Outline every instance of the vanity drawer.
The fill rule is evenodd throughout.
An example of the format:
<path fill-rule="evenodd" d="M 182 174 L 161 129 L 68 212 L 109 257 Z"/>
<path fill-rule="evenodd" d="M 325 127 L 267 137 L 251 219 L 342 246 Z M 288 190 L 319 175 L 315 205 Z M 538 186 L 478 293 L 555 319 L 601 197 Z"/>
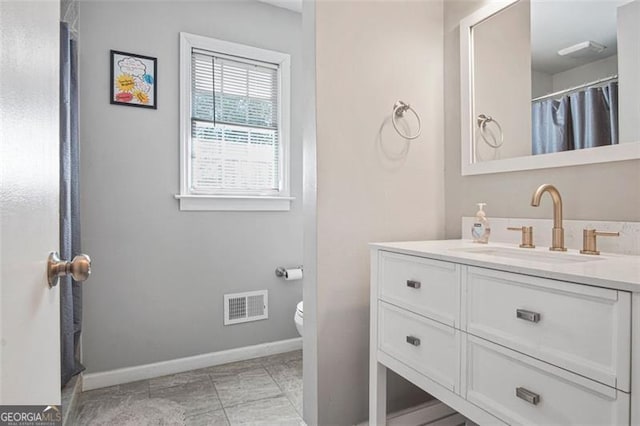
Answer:
<path fill-rule="evenodd" d="M 452 391 L 459 392 L 460 347 L 461 332 L 438 322 L 417 315 L 384 302 L 380 301 L 378 313 L 378 335 L 379 349 Z"/>
<path fill-rule="evenodd" d="M 472 336 L 466 336 L 465 388 L 467 400 L 510 424 L 569 425 L 629 425 L 630 395 L 500 346 Z"/>
<path fill-rule="evenodd" d="M 388 302 L 408 309 L 412 311 L 453 327 L 459 327 L 460 266 L 456 264 L 417 257 L 381 251 L 379 262 L 379 298 Z"/>
<path fill-rule="evenodd" d="M 630 314 L 631 302 L 630 293 L 492 270 L 469 267 L 466 276 L 463 295 L 464 315 L 464 328 L 467 332 L 574 372 L 602 383 L 628 392 L 630 388 Z"/>

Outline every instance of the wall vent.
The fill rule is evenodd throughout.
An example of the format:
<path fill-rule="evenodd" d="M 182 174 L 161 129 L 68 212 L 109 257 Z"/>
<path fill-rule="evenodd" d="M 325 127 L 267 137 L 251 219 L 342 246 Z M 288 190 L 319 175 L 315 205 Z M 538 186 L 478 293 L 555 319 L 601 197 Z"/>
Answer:
<path fill-rule="evenodd" d="M 268 290 L 256 291 L 224 295 L 224 325 L 229 325 L 246 322 L 268 319 Z"/>

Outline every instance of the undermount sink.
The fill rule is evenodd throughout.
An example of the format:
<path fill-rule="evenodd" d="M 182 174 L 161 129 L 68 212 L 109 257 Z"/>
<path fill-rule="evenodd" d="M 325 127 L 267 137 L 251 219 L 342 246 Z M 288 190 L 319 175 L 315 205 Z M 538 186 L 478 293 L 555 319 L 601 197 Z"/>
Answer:
<path fill-rule="evenodd" d="M 559 264 L 588 262 L 602 260 L 599 256 L 576 255 L 559 252 L 548 252 L 526 249 L 515 249 L 503 247 L 488 247 L 459 248 L 451 249 L 453 251 L 465 252 L 465 253 L 485 255 L 495 257 L 515 259 L 530 261 Z"/>

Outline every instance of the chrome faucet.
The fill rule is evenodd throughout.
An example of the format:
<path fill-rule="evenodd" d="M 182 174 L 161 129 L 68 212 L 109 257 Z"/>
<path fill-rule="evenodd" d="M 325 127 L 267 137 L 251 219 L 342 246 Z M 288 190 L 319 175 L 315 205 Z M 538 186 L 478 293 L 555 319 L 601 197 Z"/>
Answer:
<path fill-rule="evenodd" d="M 562 209 L 562 200 L 559 192 L 556 187 L 550 184 L 543 184 L 535 191 L 532 198 L 531 205 L 535 207 L 539 207 L 541 196 L 547 191 L 553 200 L 553 209 L 554 223 L 552 233 L 552 245 L 549 250 L 556 251 L 564 251 L 568 250 L 564 246 L 564 235 Z"/>

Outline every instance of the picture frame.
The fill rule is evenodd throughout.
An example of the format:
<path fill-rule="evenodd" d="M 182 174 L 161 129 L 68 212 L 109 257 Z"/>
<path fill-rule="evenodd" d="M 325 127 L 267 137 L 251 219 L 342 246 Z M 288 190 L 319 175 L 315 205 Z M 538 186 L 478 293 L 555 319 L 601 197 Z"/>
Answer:
<path fill-rule="evenodd" d="M 116 105 L 123 105 L 144 108 L 157 109 L 157 58 L 136 54 L 114 50 L 110 50 L 110 103 Z"/>

